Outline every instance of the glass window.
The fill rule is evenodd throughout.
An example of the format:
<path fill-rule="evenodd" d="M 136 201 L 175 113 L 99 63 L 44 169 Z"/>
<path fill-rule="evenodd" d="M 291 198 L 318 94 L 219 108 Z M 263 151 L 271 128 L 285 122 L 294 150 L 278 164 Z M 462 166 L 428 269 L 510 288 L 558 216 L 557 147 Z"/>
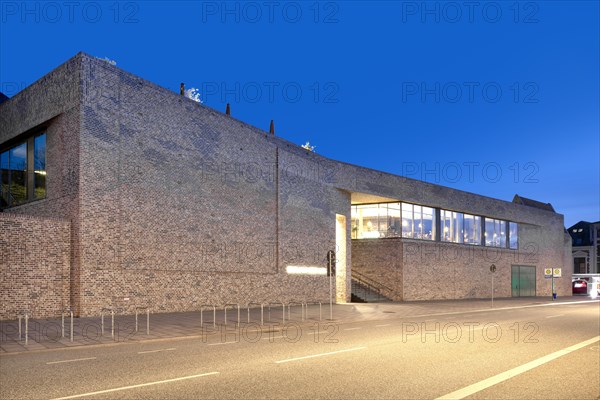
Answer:
<path fill-rule="evenodd" d="M 514 222 L 509 222 L 509 245 L 510 249 L 518 249 L 518 224 Z"/>
<path fill-rule="evenodd" d="M 46 134 L 38 135 L 34 140 L 34 199 L 41 199 L 46 197 Z"/>
<path fill-rule="evenodd" d="M 464 228 L 463 223 L 463 219 L 464 215 L 461 213 L 445 210 L 440 210 L 440 220 L 441 218 L 440 228 L 442 229 L 441 234 L 441 240 L 444 241 L 458 243 L 463 243 Z"/>
<path fill-rule="evenodd" d="M 464 243 L 468 244 L 481 245 L 481 217 L 468 214 L 464 214 L 464 231 L 463 233 Z"/>
<path fill-rule="evenodd" d="M 402 237 L 409 238 L 431 240 L 435 240 L 435 209 L 412 204 L 402 203 Z"/>
<path fill-rule="evenodd" d="M 0 207 L 7 207 L 9 204 L 8 199 L 9 201 L 9 153 L 10 152 L 6 151 L 0 154 Z"/>
<path fill-rule="evenodd" d="M 413 208 L 412 204 L 402 203 L 401 207 L 402 209 L 402 237 L 409 238 L 414 238 L 413 231 Z"/>
<path fill-rule="evenodd" d="M 9 150 L 9 159 L 10 201 L 10 205 L 16 205 L 24 203 L 27 199 L 27 144 L 24 143 Z"/>
<path fill-rule="evenodd" d="M 0 207 L 5 208 L 20 205 L 30 201 L 46 197 L 46 134 L 44 133 L 37 136 L 31 136 L 24 141 L 0 154 Z"/>
<path fill-rule="evenodd" d="M 485 245 L 492 247 L 506 247 L 506 221 L 485 218 Z"/>
<path fill-rule="evenodd" d="M 381 204 L 359 205 L 351 207 L 352 213 L 351 217 L 352 223 L 352 239 L 374 238 L 395 237 L 400 236 L 401 232 L 400 203 L 382 203 Z"/>

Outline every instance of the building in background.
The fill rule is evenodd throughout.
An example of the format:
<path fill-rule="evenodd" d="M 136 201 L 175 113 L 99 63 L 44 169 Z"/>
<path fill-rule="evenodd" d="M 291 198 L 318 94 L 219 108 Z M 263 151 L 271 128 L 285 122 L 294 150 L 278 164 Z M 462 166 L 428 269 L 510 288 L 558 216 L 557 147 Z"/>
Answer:
<path fill-rule="evenodd" d="M 567 229 L 572 239 L 572 254 L 574 265 L 574 274 L 600 274 L 600 260 L 599 256 L 600 250 L 600 221 L 592 223 L 585 221 L 581 221 Z"/>
<path fill-rule="evenodd" d="M 121 312 L 132 312 L 135 307 L 149 307 L 156 312 L 197 310 L 203 304 L 327 301 L 329 294 L 329 279 L 325 274 L 326 256 L 331 249 L 336 253 L 335 301 L 350 302 L 353 287 L 370 287 L 386 298 L 396 301 L 483 298 L 492 296 L 491 273 L 495 276 L 494 297 L 551 295 L 551 281 L 544 278 L 544 267 L 562 267 L 565 278 L 572 274 L 571 239 L 564 231 L 564 218 L 548 205 L 516 196 L 512 203 L 332 160 L 248 124 L 129 73 L 105 61 L 80 53 L 0 105 L 0 167 L 0 319 L 11 318 L 26 309 L 36 318 L 55 315 L 68 306 L 81 316 L 96 315 L 107 306 Z M 570 278 L 556 281 L 558 295 L 571 295 Z"/>

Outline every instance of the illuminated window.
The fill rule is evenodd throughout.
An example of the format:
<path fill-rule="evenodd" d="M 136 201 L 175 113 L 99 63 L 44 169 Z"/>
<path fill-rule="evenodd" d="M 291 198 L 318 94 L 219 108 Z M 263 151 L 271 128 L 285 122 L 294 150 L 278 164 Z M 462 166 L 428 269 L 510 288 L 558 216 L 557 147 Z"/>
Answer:
<path fill-rule="evenodd" d="M 467 214 L 464 214 L 464 227 L 463 242 L 466 244 L 481 245 L 481 217 Z"/>
<path fill-rule="evenodd" d="M 506 228 L 506 221 L 485 218 L 485 245 L 492 247 L 506 247 L 506 239 L 507 235 Z"/>
<path fill-rule="evenodd" d="M 435 240 L 435 211 L 433 208 L 410 204 L 406 203 L 402 203 L 402 236 L 408 238 L 430 240 Z"/>
<path fill-rule="evenodd" d="M 518 224 L 514 222 L 509 222 L 509 245 L 510 249 L 518 249 Z"/>
<path fill-rule="evenodd" d="M 400 203 L 382 203 L 380 204 L 359 205 L 351 207 L 352 239 L 396 237 L 400 236 L 401 232 L 400 211 Z"/>
<path fill-rule="evenodd" d="M 464 228 L 463 221 L 464 215 L 461 213 L 445 210 L 440 210 L 440 218 L 441 240 L 446 242 L 463 243 L 464 239 Z"/>

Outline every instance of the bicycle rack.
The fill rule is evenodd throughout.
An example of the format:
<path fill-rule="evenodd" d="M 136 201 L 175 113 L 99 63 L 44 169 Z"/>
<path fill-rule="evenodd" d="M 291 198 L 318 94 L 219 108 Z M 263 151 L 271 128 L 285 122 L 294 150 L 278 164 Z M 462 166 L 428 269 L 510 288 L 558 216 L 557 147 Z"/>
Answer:
<path fill-rule="evenodd" d="M 261 326 L 264 325 L 264 303 L 249 302 L 247 305 L 248 310 L 247 321 L 249 324 L 250 322 L 250 306 L 253 305 L 260 305 L 261 311 Z"/>
<path fill-rule="evenodd" d="M 225 304 L 224 307 L 224 324 L 227 325 L 227 308 L 230 307 L 237 307 L 237 325 L 239 328 L 240 322 L 240 310 L 239 303 L 231 303 L 229 304 Z"/>
<path fill-rule="evenodd" d="M 271 321 L 271 305 L 277 305 L 277 306 L 281 305 L 282 307 L 283 312 L 282 315 L 282 322 L 285 323 L 285 304 L 282 302 L 273 302 L 267 304 L 268 308 L 268 318 L 270 323 Z"/>
<path fill-rule="evenodd" d="M 111 308 L 103 308 L 101 311 L 101 335 L 104 336 L 104 315 L 105 311 L 109 311 L 111 314 L 111 336 L 114 340 L 114 310 Z"/>
<path fill-rule="evenodd" d="M 146 310 L 146 334 L 149 335 L 149 323 L 150 309 L 147 307 L 136 307 L 135 310 L 135 331 L 138 332 L 138 311 L 141 310 Z"/>
<path fill-rule="evenodd" d="M 28 321 L 30 317 L 29 315 L 29 311 L 22 311 L 22 314 L 17 315 L 19 327 L 19 342 L 22 338 L 22 319 L 24 319 L 25 329 L 25 345 L 28 345 Z"/>
<path fill-rule="evenodd" d="M 216 306 L 214 305 L 202 305 L 200 306 L 201 322 L 201 328 L 203 328 L 203 312 L 205 307 L 211 307 L 213 310 L 213 328 L 216 328 Z"/>
<path fill-rule="evenodd" d="M 61 328 L 62 338 L 65 338 L 65 326 L 64 328 L 65 320 L 65 312 L 69 312 L 70 314 L 70 342 L 73 342 L 73 334 L 74 336 L 73 329 L 73 310 L 70 308 L 63 308 L 61 311 Z"/>
<path fill-rule="evenodd" d="M 291 321 L 291 309 L 292 305 L 300 305 L 301 307 L 301 321 L 304 321 L 305 317 L 305 308 L 304 310 L 305 304 L 302 302 L 289 302 L 288 305 L 288 321 Z"/>
<path fill-rule="evenodd" d="M 310 301 L 312 302 L 307 302 L 305 303 L 306 309 L 306 315 L 307 313 L 308 311 L 308 305 L 311 304 L 318 304 L 319 306 L 319 321 L 323 320 L 322 319 L 322 302 L 318 301 Z M 308 320 L 308 315 L 305 316 Z"/>

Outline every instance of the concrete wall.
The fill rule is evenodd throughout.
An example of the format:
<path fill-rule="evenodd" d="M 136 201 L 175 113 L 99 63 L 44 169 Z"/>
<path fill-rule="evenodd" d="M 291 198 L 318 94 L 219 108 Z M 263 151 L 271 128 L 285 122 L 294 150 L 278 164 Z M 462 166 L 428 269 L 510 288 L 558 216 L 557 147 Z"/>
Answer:
<path fill-rule="evenodd" d="M 62 308 L 70 306 L 70 222 L 57 219 L 43 219 L 29 216 L 0 213 L 0 292 L 2 296 L 0 303 L 0 319 L 15 319 L 18 314 L 28 310 L 33 318 L 40 318 L 59 315 Z"/>

